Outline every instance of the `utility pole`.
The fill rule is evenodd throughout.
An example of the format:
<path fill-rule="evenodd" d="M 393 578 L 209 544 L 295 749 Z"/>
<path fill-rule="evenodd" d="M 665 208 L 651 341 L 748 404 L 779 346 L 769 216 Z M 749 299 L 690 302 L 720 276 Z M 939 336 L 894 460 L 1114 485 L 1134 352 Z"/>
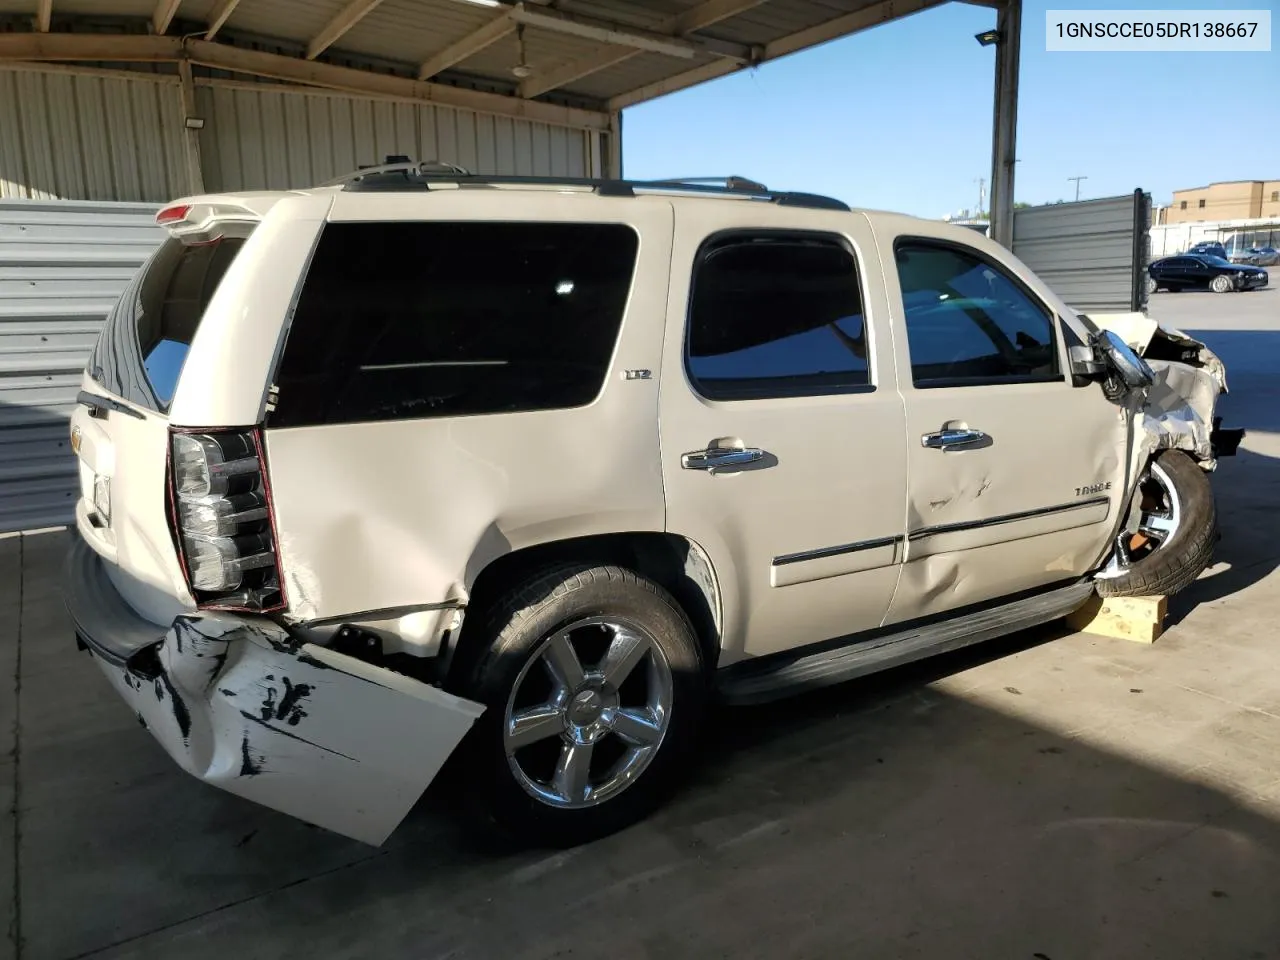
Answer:
<path fill-rule="evenodd" d="M 1076 177 L 1070 177 L 1066 179 L 1070 182 L 1074 181 L 1076 185 L 1076 189 L 1075 200 L 1078 202 L 1080 198 L 1080 181 L 1089 177 L 1085 176 L 1078 176 Z"/>

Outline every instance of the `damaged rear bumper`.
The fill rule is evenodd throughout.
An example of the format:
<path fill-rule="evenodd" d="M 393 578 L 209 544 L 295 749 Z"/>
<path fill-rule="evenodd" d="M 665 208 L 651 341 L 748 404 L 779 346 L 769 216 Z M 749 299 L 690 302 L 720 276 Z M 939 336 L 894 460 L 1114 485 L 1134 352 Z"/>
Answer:
<path fill-rule="evenodd" d="M 104 562 L 77 536 L 68 555 L 64 579 L 64 598 L 81 645 L 89 650 L 117 691 L 171 757 L 190 774 L 230 792 L 363 842 L 380 845 L 403 819 L 484 708 L 408 677 L 293 638 L 284 628 L 264 618 L 227 614 L 178 616 L 168 630 L 144 620 L 128 606 L 112 584 Z"/>

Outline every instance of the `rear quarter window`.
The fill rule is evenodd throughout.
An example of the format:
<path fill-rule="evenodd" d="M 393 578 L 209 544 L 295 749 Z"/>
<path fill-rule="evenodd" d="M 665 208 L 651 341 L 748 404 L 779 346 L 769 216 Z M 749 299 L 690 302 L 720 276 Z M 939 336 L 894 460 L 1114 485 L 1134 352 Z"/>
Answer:
<path fill-rule="evenodd" d="M 634 229 L 620 224 L 431 222 L 331 223 L 324 228 L 300 295 L 275 382 L 278 397 L 267 422 L 275 427 L 475 415 L 576 407 L 591 403 L 603 388 L 629 296 L 639 244 Z"/>
<path fill-rule="evenodd" d="M 173 398 L 191 344 L 209 302 L 244 243 L 244 238 L 224 237 L 209 243 L 186 244 L 175 238 L 167 239 L 134 277 L 109 314 L 87 366 L 91 377 L 109 391 L 142 407 L 166 413 Z"/>

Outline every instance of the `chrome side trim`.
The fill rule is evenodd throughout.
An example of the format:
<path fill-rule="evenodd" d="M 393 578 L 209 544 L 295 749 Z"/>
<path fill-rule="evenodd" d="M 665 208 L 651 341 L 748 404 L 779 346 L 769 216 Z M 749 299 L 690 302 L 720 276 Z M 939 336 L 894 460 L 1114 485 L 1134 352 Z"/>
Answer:
<path fill-rule="evenodd" d="M 1111 503 L 1108 497 L 1097 497 L 1072 503 L 1040 508 L 979 520 L 954 523 L 922 528 L 909 533 L 908 540 L 913 541 L 939 535 L 1005 524 L 1057 513 L 1064 513 Z"/>
<path fill-rule="evenodd" d="M 459 599 L 432 603 L 418 604 L 368 610 L 296 622 L 292 626 L 302 629 L 335 625 L 373 622 L 396 619 L 416 613 L 445 610 L 464 607 L 465 603 Z"/>
<path fill-rule="evenodd" d="M 774 557 L 771 563 L 775 566 L 784 565 L 807 561 L 895 545 L 904 539 L 901 535 L 886 537 L 821 548 Z"/>

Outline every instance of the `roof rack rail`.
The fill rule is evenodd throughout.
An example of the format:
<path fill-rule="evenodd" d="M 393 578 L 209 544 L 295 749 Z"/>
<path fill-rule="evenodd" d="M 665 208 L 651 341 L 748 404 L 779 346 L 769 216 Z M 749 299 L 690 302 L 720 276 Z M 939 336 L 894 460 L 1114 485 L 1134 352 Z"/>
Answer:
<path fill-rule="evenodd" d="M 416 162 L 406 155 L 388 155 L 382 164 L 360 164 L 356 170 L 324 182 L 318 186 L 339 186 L 371 175 L 404 173 L 433 174 L 441 174 L 453 176 L 472 176 L 471 172 L 460 166 L 449 162 L 437 160 Z"/>
<path fill-rule="evenodd" d="M 690 193 L 709 196 L 734 197 L 775 203 L 779 205 L 848 212 L 850 208 L 841 200 L 815 194 L 770 190 L 762 184 L 741 176 L 652 180 L 621 180 L 589 178 L 474 174 L 460 167 L 444 162 L 413 163 L 398 157 L 387 157 L 387 163 L 365 168 L 327 182 L 323 186 L 340 186 L 346 192 L 397 192 L 430 190 L 433 184 L 482 187 L 497 186 L 587 187 L 600 196 L 633 197 L 640 193 Z"/>
<path fill-rule="evenodd" d="M 673 186 L 713 186 L 720 185 L 721 189 L 730 190 L 748 190 L 762 192 L 768 192 L 767 187 L 763 184 L 745 177 L 731 175 L 723 177 L 698 177 L 676 178 L 663 178 L 657 181 L 649 181 L 656 184 L 669 184 Z"/>

